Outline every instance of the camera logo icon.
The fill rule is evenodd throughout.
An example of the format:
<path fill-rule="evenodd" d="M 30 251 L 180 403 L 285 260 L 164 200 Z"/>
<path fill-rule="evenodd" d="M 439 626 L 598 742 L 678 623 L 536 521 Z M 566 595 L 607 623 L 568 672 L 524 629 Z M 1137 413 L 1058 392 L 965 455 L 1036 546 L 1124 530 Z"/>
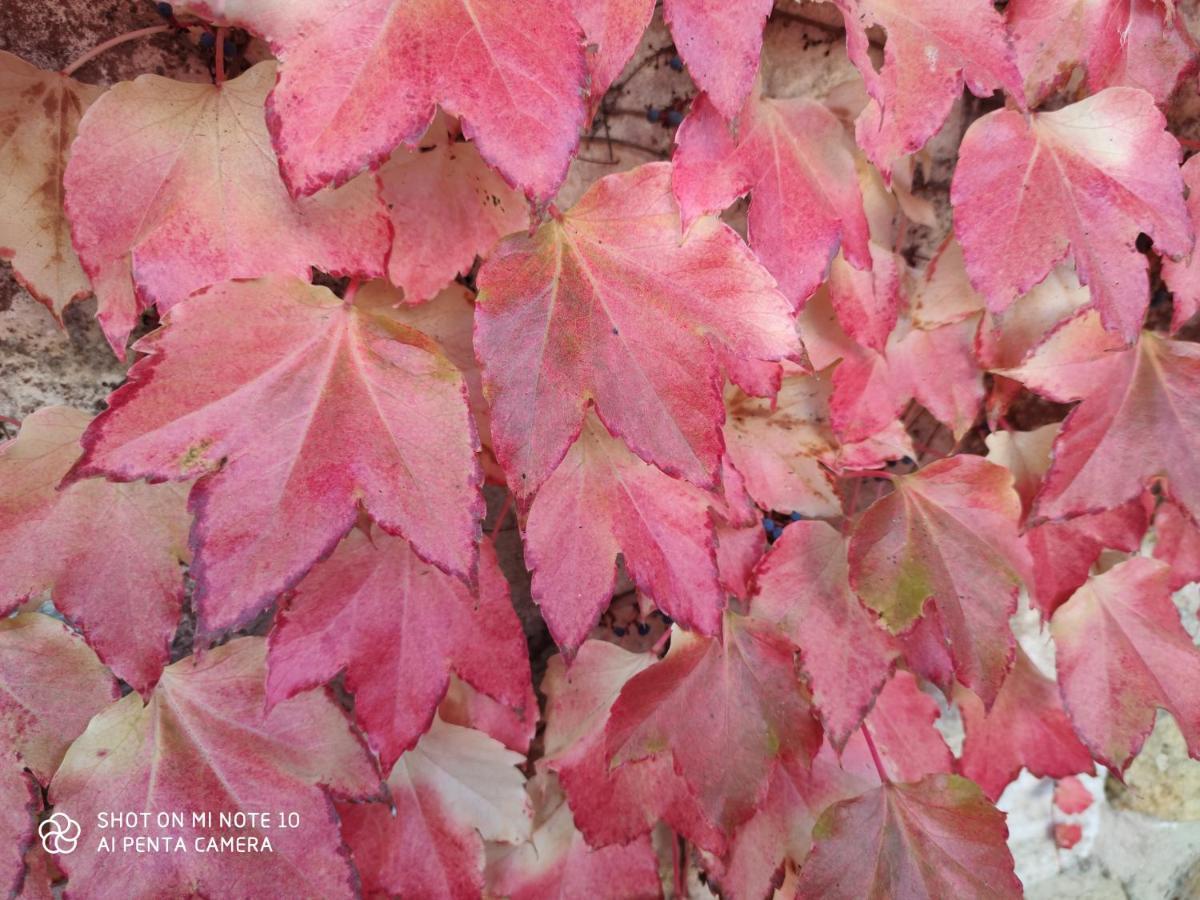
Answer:
<path fill-rule="evenodd" d="M 39 825 L 38 832 L 43 847 L 46 852 L 53 855 L 63 855 L 72 853 L 76 848 L 81 832 L 79 823 L 63 812 L 55 812 L 46 819 Z"/>

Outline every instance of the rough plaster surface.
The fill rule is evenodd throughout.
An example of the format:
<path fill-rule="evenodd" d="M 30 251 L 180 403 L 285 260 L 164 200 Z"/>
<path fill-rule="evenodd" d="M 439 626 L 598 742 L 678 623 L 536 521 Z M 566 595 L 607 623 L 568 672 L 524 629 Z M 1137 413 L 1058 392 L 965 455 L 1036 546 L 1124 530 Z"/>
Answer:
<path fill-rule="evenodd" d="M 1200 896 L 1200 763 L 1188 760 L 1176 727 L 1165 715 L 1122 785 L 1102 775 L 1085 779 L 1097 802 L 1078 818 L 1085 836 L 1072 851 L 1058 850 L 1053 841 L 1052 781 L 1025 774 L 1005 792 L 1000 805 L 1009 814 L 1010 842 L 1029 896 L 1038 900 L 1155 900 Z M 94 302 L 77 305 L 68 313 L 64 330 L 14 282 L 6 266 L 0 266 L 0 415 L 19 419 L 45 404 L 64 403 L 95 412 L 124 375 L 93 321 Z M 669 67 L 673 52 L 669 34 L 657 17 L 615 90 L 610 93 L 557 201 L 567 208 L 597 177 L 670 155 L 674 132 L 665 110 L 684 112 L 694 91 L 688 76 Z M 763 76 L 767 91 L 776 96 L 817 96 L 850 121 L 864 102 L 860 80 L 845 58 L 839 18 L 828 4 L 781 2 L 766 35 Z M 0 47 L 45 67 L 60 67 L 109 36 L 159 22 L 149 0 L 63 0 L 57 3 L 5 0 L 0 5 Z M 959 137 L 983 106 L 972 98 L 958 103 L 946 126 L 921 155 L 917 193 L 935 212 L 930 224 L 910 229 L 906 251 L 915 265 L 925 261 L 950 228 L 949 178 Z M 191 36 L 161 35 L 113 50 L 79 70 L 81 80 L 107 84 L 148 71 L 192 81 L 208 78 L 208 63 Z M 553 649 L 530 598 L 514 516 L 508 511 L 498 531 L 498 545 L 539 674 Z M 1178 134 L 1198 138 L 1200 103 L 1193 85 L 1174 99 L 1169 112 Z M 1032 612 L 1015 619 L 1022 642 L 1048 672 L 1053 668 L 1053 651 Z M 637 610 L 628 580 L 621 576 L 612 621 L 627 621 Z M 1179 596 L 1184 620 L 1195 633 L 1200 592 L 1194 585 Z M 489 487 L 487 529 L 494 528 L 503 504 L 503 492 Z M 953 714 L 942 721 L 951 746 L 961 746 L 961 726 Z M 741 205 L 727 216 L 737 228 L 745 214 Z M 708 894 L 692 873 L 692 896 Z M 658 123 L 647 120 L 648 106 L 663 111 Z M 1184 5 L 1193 23 L 1197 21 L 1196 3 Z M 639 642 L 633 633 L 623 643 Z"/>

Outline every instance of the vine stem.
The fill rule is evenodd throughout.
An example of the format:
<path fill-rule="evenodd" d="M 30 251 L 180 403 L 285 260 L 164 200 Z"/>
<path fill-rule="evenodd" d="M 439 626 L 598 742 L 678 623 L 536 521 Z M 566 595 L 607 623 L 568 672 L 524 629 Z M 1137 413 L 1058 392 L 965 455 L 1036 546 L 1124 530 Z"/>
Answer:
<path fill-rule="evenodd" d="M 215 84 L 218 86 L 222 85 L 225 80 L 225 71 L 224 48 L 226 31 L 225 27 L 221 26 L 217 28 L 215 39 L 215 57 L 214 70 Z"/>
<path fill-rule="evenodd" d="M 346 287 L 342 300 L 346 306 L 352 305 L 361 284 L 361 281 L 357 279 L 352 279 Z"/>
<path fill-rule="evenodd" d="M 512 507 L 512 493 L 506 493 L 505 500 L 494 524 L 490 536 L 494 544 L 500 531 Z"/>
<path fill-rule="evenodd" d="M 61 74 L 69 77 L 81 67 L 99 55 L 123 43 L 144 37 L 166 32 L 173 28 L 168 24 L 161 24 L 132 31 L 112 38 L 92 48 L 61 70 Z"/>
<path fill-rule="evenodd" d="M 864 723 L 860 727 L 873 761 L 882 783 L 889 784 L 890 782 L 870 733 Z"/>

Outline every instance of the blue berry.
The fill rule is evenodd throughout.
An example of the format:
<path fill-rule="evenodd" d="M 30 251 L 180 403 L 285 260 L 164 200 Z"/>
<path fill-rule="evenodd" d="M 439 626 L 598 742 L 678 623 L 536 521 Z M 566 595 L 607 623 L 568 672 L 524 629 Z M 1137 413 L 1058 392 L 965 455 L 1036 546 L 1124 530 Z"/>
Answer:
<path fill-rule="evenodd" d="M 648 107 L 646 113 L 647 120 L 653 123 L 659 121 L 661 117 L 661 110 L 654 107 Z"/>
<path fill-rule="evenodd" d="M 639 635 L 644 636 L 648 634 L 650 630 L 649 624 L 642 622 L 638 622 L 636 626 Z"/>
<path fill-rule="evenodd" d="M 158 2 L 156 5 L 156 9 L 159 15 L 163 18 L 169 20 L 173 19 L 173 9 L 171 4 L 166 2 Z"/>
<path fill-rule="evenodd" d="M 684 117 L 680 111 L 672 109 L 666 112 L 666 119 L 669 126 L 676 127 L 682 123 Z"/>
<path fill-rule="evenodd" d="M 667 626 L 670 626 L 673 622 L 672 617 L 664 613 L 659 612 L 660 617 Z"/>
<path fill-rule="evenodd" d="M 677 54 L 670 59 L 668 64 L 671 69 L 677 72 L 682 72 L 684 67 L 682 59 Z"/>
<path fill-rule="evenodd" d="M 794 511 L 792 511 L 789 517 L 791 521 L 801 521 L 804 517 L 801 513 Z"/>
<path fill-rule="evenodd" d="M 618 626 L 613 626 L 613 632 L 616 636 L 621 637 L 625 637 L 627 633 L 628 629 L 626 627 Z"/>
<path fill-rule="evenodd" d="M 199 45 L 205 49 L 211 49 L 215 44 L 215 37 L 211 32 L 207 32 L 202 33 L 199 39 Z"/>
<path fill-rule="evenodd" d="M 223 43 L 223 53 L 228 58 L 235 57 L 238 52 L 237 44 L 233 40 L 227 39 Z"/>

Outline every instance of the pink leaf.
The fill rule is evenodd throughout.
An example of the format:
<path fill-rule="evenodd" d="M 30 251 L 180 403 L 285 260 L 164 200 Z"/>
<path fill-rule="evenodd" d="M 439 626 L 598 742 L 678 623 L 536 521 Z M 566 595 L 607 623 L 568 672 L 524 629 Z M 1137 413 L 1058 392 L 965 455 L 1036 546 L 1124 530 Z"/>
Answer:
<path fill-rule="evenodd" d="M 145 694 L 153 686 L 167 661 L 170 642 L 179 621 L 184 592 L 182 563 L 189 558 L 187 544 L 188 518 L 185 489 L 175 485 L 115 484 L 101 480 L 81 480 L 60 491 L 57 486 L 81 456 L 79 440 L 90 420 L 87 414 L 65 407 L 46 407 L 25 418 L 18 438 L 0 446 L 0 600 L 0 611 L 6 613 L 49 588 L 54 604 L 78 628 L 103 661 L 137 690 Z"/>
<path fill-rule="evenodd" d="M 1200 654 L 1182 625 L 1169 593 L 1169 569 L 1160 562 L 1137 556 L 1100 575 L 1093 577 L 1056 611 L 1050 625 L 1057 652 L 1060 688 L 1067 709 L 1080 736 L 1094 758 L 1121 776 L 1154 726 L 1156 706 L 1170 711 L 1186 739 L 1190 755 L 1200 759 L 1200 697 L 1192 688 L 1200 679 Z"/>
<path fill-rule="evenodd" d="M 480 732 L 445 723 L 435 718 L 430 731 L 395 763 L 388 780 L 394 812 L 385 803 L 339 804 L 342 830 L 368 895 L 436 896 L 466 900 L 479 897 L 483 887 L 484 840 L 514 843 L 527 840 L 530 834 L 530 810 L 524 787 L 525 780 L 518 768 L 523 758 Z"/>
<path fill-rule="evenodd" d="M 1021 502 L 1012 487 L 1012 477 L 1005 469 L 974 456 L 957 456 L 932 463 L 914 474 L 894 478 L 894 491 L 871 506 L 855 526 L 849 545 L 850 582 L 865 604 L 879 613 L 884 624 L 894 632 L 906 630 L 923 614 L 927 601 L 937 610 L 960 681 L 977 692 L 991 706 L 1012 660 L 1015 644 L 1007 619 L 1016 610 L 1016 594 L 1030 563 L 1017 533 Z"/>
<path fill-rule="evenodd" d="M 1094 801 L 1093 795 L 1076 776 L 1072 775 L 1057 781 L 1054 791 L 1054 805 L 1062 812 L 1071 815 L 1076 815 L 1084 812 L 1091 806 Z"/>
<path fill-rule="evenodd" d="M 425 732 L 448 688 L 451 672 L 515 709 L 525 703 L 531 679 L 524 636 L 509 600 L 508 587 L 489 542 L 482 543 L 478 591 L 472 592 L 462 582 L 421 561 L 406 541 L 378 532 L 372 537 L 354 528 L 329 559 L 316 565 L 297 587 L 294 598 L 279 612 L 269 643 L 267 692 L 270 703 L 278 702 L 327 681 L 344 671 L 346 688 L 355 695 L 354 715 L 387 768 Z"/>
<path fill-rule="evenodd" d="M 493 412 L 493 444 L 515 494 L 529 498 L 560 462 L 582 426 L 588 405 L 593 405 L 606 426 L 644 460 L 703 486 L 714 486 L 721 453 L 721 374 L 715 347 L 740 358 L 771 361 L 800 355 L 788 303 L 734 231 L 712 218 L 703 218 L 683 236 L 669 184 L 670 164 L 655 163 L 599 180 L 565 216 L 542 226 L 533 237 L 512 236 L 501 243 L 481 271 L 475 342 Z"/>
<path fill-rule="evenodd" d="M 416 144 L 434 117 L 435 105 L 462 119 L 464 134 L 476 144 L 482 157 L 537 201 L 549 201 L 564 178 L 584 122 L 587 69 L 580 31 L 565 0 L 515 5 L 504 0 L 454 0 L 436 5 L 399 0 L 263 3 L 253 0 L 190 0 L 184 5 L 206 17 L 250 29 L 268 40 L 281 63 L 278 82 L 268 101 L 267 117 L 283 175 L 294 195 L 309 195 L 331 183 L 340 184 L 363 169 L 379 163 L 400 143 Z"/>
<path fill-rule="evenodd" d="M 773 7 L 773 0 L 749 0 L 743 3 L 730 4 L 721 0 L 664 0 L 663 14 L 677 49 L 699 89 L 708 95 L 716 109 L 725 119 L 732 120 L 738 115 L 746 98 L 751 92 L 758 69 L 764 25 Z"/>
<path fill-rule="evenodd" d="M 1191 252 L 1193 234 L 1184 204 L 1178 141 L 1164 130 L 1165 120 L 1148 94 L 1133 88 L 1111 88 L 1059 110 L 1025 116 L 1014 110 L 998 110 L 972 123 L 963 140 L 951 192 L 957 231 L 973 286 L 984 296 L 990 309 L 1000 312 L 1040 281 L 1069 253 L 1107 328 L 1131 341 L 1140 330 L 1148 301 L 1147 262 L 1134 246 L 1139 232 L 1149 233 L 1159 251 L 1175 258 Z"/>
<path fill-rule="evenodd" d="M 955 691 L 955 699 L 961 711 L 966 735 L 962 753 L 962 773 L 978 784 L 991 801 L 995 802 L 1024 767 L 1038 777 L 1062 777 L 1082 772 L 1093 773 L 1091 757 L 1076 735 L 1064 709 L 1054 681 L 1041 674 L 1022 649 L 1018 648 L 1015 661 L 990 711 L 985 711 L 982 703 L 971 691 L 960 687 Z"/>
<path fill-rule="evenodd" d="M 710 509 L 719 499 L 687 482 L 672 478 L 634 456 L 591 415 L 575 443 L 533 501 L 525 528 L 526 558 L 532 574 L 532 592 L 556 642 L 563 648 L 578 648 L 612 598 L 618 554 L 622 554 L 633 581 L 664 611 L 685 626 L 710 634 L 718 633 L 726 596 L 719 583 L 715 555 L 716 539 Z"/>
<path fill-rule="evenodd" d="M 377 792 L 379 781 L 374 766 L 339 707 L 321 692 L 303 694 L 265 713 L 265 642 L 258 638 L 241 638 L 166 668 L 148 703 L 131 693 L 99 713 L 70 748 L 50 787 L 50 799 L 56 810 L 83 824 L 84 836 L 74 853 L 56 857 L 77 892 L 93 896 L 129 896 L 132 887 L 145 896 L 219 895 L 232 883 L 249 896 L 318 894 L 329 898 L 354 897 L 356 880 L 341 842 L 328 794 L 357 799 Z M 122 866 L 87 833 L 101 813 L 131 810 L 148 812 L 152 824 L 160 813 L 186 812 L 183 825 L 166 828 L 164 836 L 182 841 L 187 851 L 133 856 Z M 223 853 L 197 852 L 196 844 L 220 833 L 216 826 L 222 813 L 270 812 L 274 827 L 276 810 L 296 812 L 304 826 L 293 830 L 249 825 L 235 833 L 259 842 L 270 839 L 271 852 Z M 195 821 L 190 811 L 211 812 L 213 827 Z"/>
<path fill-rule="evenodd" d="M 1162 265 L 1162 277 L 1172 292 L 1173 300 L 1171 331 L 1175 333 L 1192 319 L 1200 309 L 1200 255 L 1194 251 L 1183 260 L 1164 259 Z M 1196 230 L 1200 217 L 1200 164 L 1195 156 L 1182 166 L 1182 177 L 1188 190 L 1187 209 L 1192 229 Z"/>
<path fill-rule="evenodd" d="M 800 652 L 801 664 L 812 688 L 814 701 L 833 746 L 840 750 L 871 707 L 894 666 L 897 650 L 892 639 L 873 619 L 849 587 L 845 538 L 825 522 L 797 522 L 788 526 L 754 573 L 757 589 L 750 603 L 754 617 L 775 623 Z"/>
<path fill-rule="evenodd" d="M 569 0 L 575 17 L 584 32 L 589 49 L 595 47 L 595 52 L 588 53 L 588 65 L 590 73 L 590 96 L 594 105 L 598 104 L 636 50 L 643 34 L 653 15 L 655 6 L 654 0 Z"/>
<path fill-rule="evenodd" d="M 334 274 L 382 276 L 389 245 L 388 225 L 372 179 L 365 178 L 308 200 L 292 200 L 280 179 L 277 161 L 269 146 L 262 105 L 275 79 L 275 65 L 264 63 L 221 85 L 177 82 L 151 74 L 120 84 L 102 96 L 83 119 L 65 175 L 65 201 L 76 248 L 98 296 L 98 318 L 112 348 L 123 359 L 127 337 L 143 311 L 156 304 L 163 313 L 198 289 L 230 279 L 278 274 L 309 278 L 312 266 Z"/>
<path fill-rule="evenodd" d="M 405 303 L 424 302 L 471 269 L 477 256 L 485 256 L 502 236 L 528 227 L 529 210 L 522 196 L 507 185 L 481 158 L 474 144 L 454 140 L 456 130 L 444 116 L 438 116 L 422 140 L 419 150 L 397 149 L 378 171 L 382 197 L 394 230 L 387 273 L 389 280 L 403 290 Z"/>
<path fill-rule="evenodd" d="M 723 643 L 686 632 L 675 632 L 667 657 L 629 680 L 613 707 L 605 731 L 606 754 L 614 767 L 668 753 L 707 818 L 727 835 L 747 820 L 764 799 L 772 773 L 781 759 L 794 756 L 804 764 L 818 752 L 822 733 L 811 709 L 809 696 L 794 674 L 791 647 L 768 625 L 726 614 Z M 696 728 L 704 729 L 705 741 L 696 740 Z"/>
<path fill-rule="evenodd" d="M 1173 592 L 1188 584 L 1200 580 L 1200 530 L 1195 522 L 1180 505 L 1168 500 L 1162 503 L 1155 514 L 1153 523 L 1156 539 L 1154 557 L 1170 565 L 1171 571 L 1169 586 Z"/>
<path fill-rule="evenodd" d="M 105 474 L 117 479 L 185 480 L 206 472 L 191 492 L 197 606 L 201 628 L 210 633 L 245 623 L 300 577 L 354 525 L 360 503 L 383 528 L 407 536 L 421 555 L 456 575 L 473 578 L 478 554 L 475 539 L 482 510 L 474 430 L 470 423 L 462 377 L 427 338 L 394 320 L 388 308 L 346 304 L 326 290 L 286 277 L 222 284 L 168 314 L 166 326 L 136 345 L 150 355 L 133 366 L 128 380 L 84 435 L 85 452 L 72 477 Z M 444 508 L 445 514 L 431 519 L 428 510 Z"/>
<path fill-rule="evenodd" d="M 871 100 L 857 121 L 857 142 L 887 177 L 898 158 L 920 149 L 942 125 L 965 84 L 976 96 L 987 97 L 1000 87 L 1019 97 L 1021 84 L 1000 16 L 988 0 L 934 0 L 915 5 L 904 0 L 836 0 L 846 23 L 847 53 L 864 78 Z M 883 67 L 877 70 L 869 52 L 868 29 L 878 25 L 887 31 Z"/>
<path fill-rule="evenodd" d="M 793 305 L 799 307 L 821 284 L 840 245 L 848 258 L 859 269 L 871 267 L 868 226 L 855 167 L 854 148 L 839 120 L 823 104 L 803 99 L 774 100 L 754 94 L 739 115 L 736 138 L 708 96 L 699 96 L 677 133 L 671 181 L 681 210 L 685 230 L 701 215 L 721 212 L 740 196 L 752 193 L 748 224 L 749 242 Z"/>

